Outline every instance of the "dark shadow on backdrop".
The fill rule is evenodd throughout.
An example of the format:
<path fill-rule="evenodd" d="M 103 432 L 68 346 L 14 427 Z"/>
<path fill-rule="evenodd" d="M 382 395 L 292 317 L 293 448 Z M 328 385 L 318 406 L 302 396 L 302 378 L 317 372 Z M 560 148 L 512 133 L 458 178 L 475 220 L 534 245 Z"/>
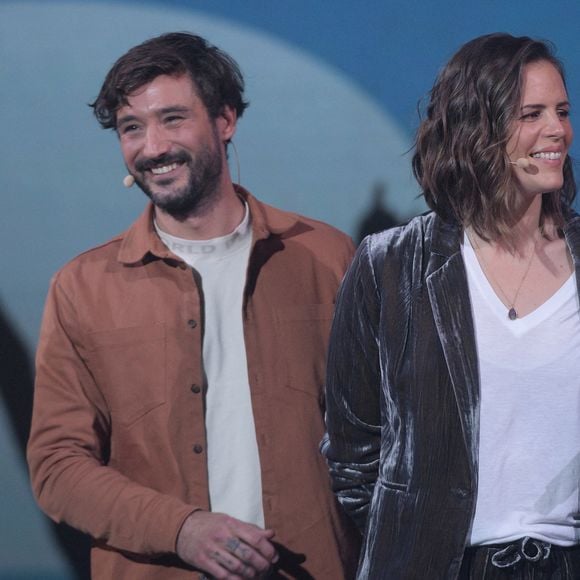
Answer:
<path fill-rule="evenodd" d="M 26 446 L 29 434 L 32 411 L 33 391 L 33 374 L 30 356 L 23 342 L 8 320 L 0 305 L 0 360 L 1 378 L 0 382 L 1 396 L 5 406 L 13 434 L 18 446 L 20 457 L 26 468 Z M 77 580 L 88 580 L 90 576 L 89 554 L 90 546 L 90 540 L 87 536 L 63 524 L 56 524 L 49 519 L 52 531 L 59 545 L 72 568 Z"/>
<path fill-rule="evenodd" d="M 402 224 L 401 220 L 397 219 L 387 207 L 385 201 L 387 188 L 384 182 L 377 182 L 374 186 L 372 192 L 371 206 L 368 211 L 362 218 L 358 228 L 358 232 L 357 243 L 360 243 L 366 236 Z"/>

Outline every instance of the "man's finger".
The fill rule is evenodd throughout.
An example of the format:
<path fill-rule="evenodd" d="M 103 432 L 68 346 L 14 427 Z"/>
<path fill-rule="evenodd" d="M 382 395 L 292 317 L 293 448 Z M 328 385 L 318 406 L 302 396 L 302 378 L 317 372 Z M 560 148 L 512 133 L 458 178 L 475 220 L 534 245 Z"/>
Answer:
<path fill-rule="evenodd" d="M 272 564 L 272 560 L 265 557 L 257 550 L 253 547 L 248 545 L 240 540 L 240 538 L 232 537 L 225 541 L 224 548 L 234 557 L 245 566 L 252 569 L 256 574 L 260 575 L 269 570 Z M 241 573 L 241 569 L 236 569 L 236 573 Z"/>
<path fill-rule="evenodd" d="M 238 537 L 232 537 L 227 539 L 225 546 L 231 553 L 235 555 L 244 562 L 248 562 L 252 549 L 246 543 L 242 542 Z"/>
<path fill-rule="evenodd" d="M 255 578 L 258 576 L 259 572 L 250 565 L 237 558 L 229 552 L 216 550 L 211 555 L 212 559 L 218 564 L 226 570 L 242 578 Z"/>
<path fill-rule="evenodd" d="M 277 561 L 277 554 L 275 549 L 270 540 L 274 536 L 274 532 L 268 529 L 264 530 L 255 526 L 241 525 L 234 528 L 235 536 L 245 544 L 257 552 L 270 563 Z"/>

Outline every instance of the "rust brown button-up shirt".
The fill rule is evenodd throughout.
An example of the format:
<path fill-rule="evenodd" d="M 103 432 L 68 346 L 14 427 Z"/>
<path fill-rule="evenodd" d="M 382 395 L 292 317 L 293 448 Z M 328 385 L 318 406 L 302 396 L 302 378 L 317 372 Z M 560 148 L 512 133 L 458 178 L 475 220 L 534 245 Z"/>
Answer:
<path fill-rule="evenodd" d="M 56 521 L 65 521 L 95 538 L 92 562 L 93 579 L 182 579 L 196 576 L 174 556 L 177 535 L 185 518 L 195 509 L 209 509 L 204 416 L 202 341 L 204 322 L 196 273 L 168 250 L 155 233 L 151 205 L 126 233 L 74 259 L 54 276 L 48 296 L 39 343 L 33 421 L 28 454 L 34 492 L 42 508 Z M 356 542 L 336 506 L 330 489 L 326 465 L 317 448 L 323 434 L 323 388 L 327 341 L 336 290 L 353 253 L 350 239 L 328 225 L 269 207 L 240 189 L 238 193 L 248 201 L 252 218 L 253 240 L 244 298 L 243 319 L 253 410 L 262 470 L 263 503 L 267 527 L 274 528 L 282 557 L 275 577 L 337 580 L 349 576 L 356 559 Z"/>

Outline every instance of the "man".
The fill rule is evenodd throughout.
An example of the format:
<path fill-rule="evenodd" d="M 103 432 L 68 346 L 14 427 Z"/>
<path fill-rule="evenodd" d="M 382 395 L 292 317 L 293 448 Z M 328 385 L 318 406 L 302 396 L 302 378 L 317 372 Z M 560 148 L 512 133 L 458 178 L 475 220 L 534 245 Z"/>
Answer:
<path fill-rule="evenodd" d="M 93 536 L 92 569 L 94 579 L 192 578 L 192 569 L 216 578 L 311 578 L 335 580 L 351 575 L 355 545 L 330 493 L 324 460 L 317 453 L 323 430 L 323 387 L 326 344 L 335 293 L 352 253 L 351 240 L 330 226 L 264 205 L 230 180 L 226 151 L 244 107 L 242 73 L 228 56 L 199 37 L 179 32 L 156 37 L 130 50 L 112 67 L 93 106 L 101 126 L 116 129 L 128 171 L 152 202 L 128 232 L 76 258 L 53 277 L 39 343 L 33 422 L 28 453 L 34 491 L 42 508 L 56 521 L 64 521 Z"/>

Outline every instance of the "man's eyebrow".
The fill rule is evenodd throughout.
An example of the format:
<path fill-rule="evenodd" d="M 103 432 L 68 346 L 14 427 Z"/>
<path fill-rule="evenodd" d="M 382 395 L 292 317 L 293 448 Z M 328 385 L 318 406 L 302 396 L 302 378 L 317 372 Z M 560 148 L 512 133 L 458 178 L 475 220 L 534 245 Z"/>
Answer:
<path fill-rule="evenodd" d="M 173 106 L 168 106 L 161 109 L 157 112 L 158 115 L 162 115 L 170 113 L 176 113 L 174 112 L 184 113 L 188 112 L 190 109 L 189 107 L 182 105 L 171 105 Z"/>
<path fill-rule="evenodd" d="M 182 105 L 173 105 L 164 107 L 155 112 L 156 116 L 161 116 L 172 113 L 187 113 L 190 109 L 189 107 Z M 125 123 L 137 121 L 140 120 L 138 116 L 134 114 L 127 114 L 117 119 L 117 125 L 121 125 Z"/>
<path fill-rule="evenodd" d="M 138 120 L 138 119 L 136 115 L 129 114 L 121 117 L 117 119 L 117 126 L 124 124 L 128 122 L 132 122 Z"/>

